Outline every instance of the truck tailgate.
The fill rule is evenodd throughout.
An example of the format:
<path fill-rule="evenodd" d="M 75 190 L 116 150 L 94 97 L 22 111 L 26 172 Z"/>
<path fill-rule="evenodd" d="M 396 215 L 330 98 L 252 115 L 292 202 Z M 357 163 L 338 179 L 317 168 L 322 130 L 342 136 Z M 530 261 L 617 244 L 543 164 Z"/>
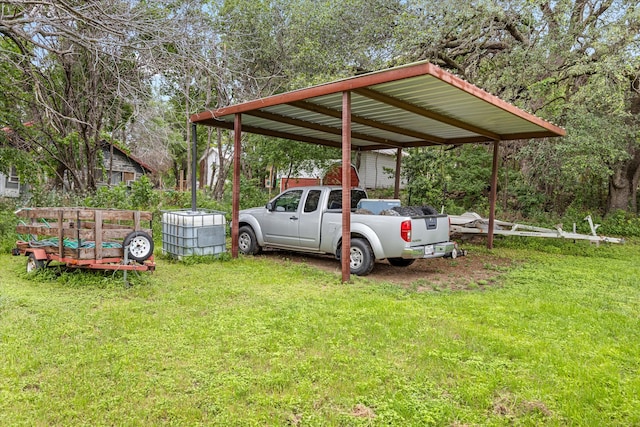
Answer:
<path fill-rule="evenodd" d="M 443 242 L 447 242 L 449 239 L 449 231 L 448 216 L 443 214 L 438 215 L 432 215 L 417 217 L 412 217 L 412 227 L 411 246 L 423 246 L 421 245 Z"/>

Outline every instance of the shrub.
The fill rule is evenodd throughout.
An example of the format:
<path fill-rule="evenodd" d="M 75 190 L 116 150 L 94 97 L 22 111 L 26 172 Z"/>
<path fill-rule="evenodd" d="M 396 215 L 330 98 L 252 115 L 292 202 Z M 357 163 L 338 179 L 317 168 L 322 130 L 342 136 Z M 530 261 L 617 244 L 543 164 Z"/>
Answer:
<path fill-rule="evenodd" d="M 99 187 L 94 194 L 85 198 L 85 206 L 102 208 L 131 209 L 131 202 L 129 193 L 125 183 L 121 182 L 118 185 L 110 187 Z"/>
<path fill-rule="evenodd" d="M 143 176 L 131 184 L 130 197 L 130 205 L 132 209 L 153 210 L 157 209 L 160 199 L 158 193 L 153 190 L 153 184 L 145 174 Z"/>
<path fill-rule="evenodd" d="M 14 213 L 17 207 L 15 201 L 7 199 L 0 199 L 0 253 L 9 253 L 14 246 L 18 237 L 16 233 L 16 226 L 18 222 L 16 215 Z"/>
<path fill-rule="evenodd" d="M 628 237 L 640 237 L 640 217 L 631 213 L 621 210 L 619 210 L 603 219 L 601 226 L 598 230 L 598 234 L 606 234 Z"/>

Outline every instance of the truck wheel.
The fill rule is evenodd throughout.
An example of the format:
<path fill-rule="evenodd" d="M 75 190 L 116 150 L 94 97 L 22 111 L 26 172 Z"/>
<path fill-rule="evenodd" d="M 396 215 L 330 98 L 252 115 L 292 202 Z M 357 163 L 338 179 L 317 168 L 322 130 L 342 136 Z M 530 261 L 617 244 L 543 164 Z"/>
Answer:
<path fill-rule="evenodd" d="M 154 248 L 154 243 L 152 238 L 146 232 L 140 231 L 133 231 L 126 236 L 123 243 L 124 250 L 128 250 L 128 258 L 139 262 L 143 262 L 152 256 Z"/>
<path fill-rule="evenodd" d="M 241 253 L 247 255 L 258 255 L 261 251 L 261 247 L 258 245 L 255 233 L 250 226 L 243 226 L 239 228 L 238 241 L 238 246 Z"/>
<path fill-rule="evenodd" d="M 360 276 L 366 276 L 371 272 L 374 266 L 375 262 L 370 245 L 363 239 L 355 238 L 351 240 L 350 257 L 350 273 Z"/>
<path fill-rule="evenodd" d="M 395 258 L 388 258 L 389 263 L 393 266 L 398 267 L 407 267 L 411 265 L 415 262 L 415 259 Z"/>
<path fill-rule="evenodd" d="M 26 267 L 26 271 L 27 273 L 31 273 L 37 270 L 44 268 L 45 264 L 43 260 L 40 260 L 36 259 L 36 257 L 34 253 L 29 253 L 28 256 Z"/>

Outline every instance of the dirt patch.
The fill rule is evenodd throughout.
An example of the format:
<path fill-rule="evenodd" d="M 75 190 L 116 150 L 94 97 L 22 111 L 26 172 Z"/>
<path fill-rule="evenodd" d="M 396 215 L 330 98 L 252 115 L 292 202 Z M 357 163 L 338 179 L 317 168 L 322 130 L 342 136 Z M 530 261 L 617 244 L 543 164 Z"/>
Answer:
<path fill-rule="evenodd" d="M 358 403 L 353 409 L 351 415 L 355 417 L 364 418 L 375 418 L 376 416 L 374 411 L 370 408 L 365 405 Z"/>
<path fill-rule="evenodd" d="M 373 270 L 365 279 L 373 281 L 392 283 L 406 287 L 410 287 L 418 291 L 430 291 L 480 289 L 484 287 L 495 285 L 497 277 L 516 265 L 513 260 L 496 256 L 492 254 L 481 254 L 470 251 L 466 256 L 453 259 L 442 258 L 417 260 L 409 267 L 393 267 L 386 261 L 377 262 Z M 319 269 L 341 275 L 341 264 L 333 257 L 329 255 L 302 254 L 285 251 L 264 251 L 260 256 L 285 262 L 301 263 Z"/>
<path fill-rule="evenodd" d="M 494 398 L 492 409 L 493 414 L 512 419 L 517 417 L 521 417 L 525 415 L 534 416 L 543 420 L 554 415 L 552 412 L 542 401 L 526 401 L 509 392 L 503 392 Z"/>

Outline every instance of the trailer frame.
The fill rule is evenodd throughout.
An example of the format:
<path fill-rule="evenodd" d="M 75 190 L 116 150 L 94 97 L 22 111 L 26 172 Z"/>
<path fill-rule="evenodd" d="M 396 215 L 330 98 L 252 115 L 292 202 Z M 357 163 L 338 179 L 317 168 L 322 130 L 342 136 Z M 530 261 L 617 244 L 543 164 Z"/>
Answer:
<path fill-rule="evenodd" d="M 51 262 L 59 262 L 70 268 L 77 268 L 97 270 L 155 271 L 155 264 L 153 253 L 154 245 L 152 237 L 152 213 L 143 211 L 88 208 L 41 207 L 43 208 L 23 208 L 14 213 L 22 220 L 16 227 L 17 234 L 30 237 L 18 240 L 12 252 L 15 256 L 23 255 L 28 257 L 26 269 L 28 273 L 49 266 Z M 143 227 L 144 221 L 148 221 L 148 227 Z"/>
<path fill-rule="evenodd" d="M 496 220 L 493 235 L 516 236 L 550 238 L 561 238 L 573 240 L 587 240 L 594 244 L 607 243 L 616 243 L 623 244 L 625 240 L 620 238 L 598 235 L 596 231 L 601 225 L 594 223 L 590 214 L 583 219 L 588 222 L 590 228 L 591 234 L 576 233 L 576 223 L 573 224 L 573 231 L 569 232 L 562 230 L 562 224 L 556 225 L 554 229 Z M 474 236 L 481 236 L 488 235 L 488 228 L 489 220 L 474 212 L 467 212 L 462 215 L 449 215 L 450 227 L 450 233 L 462 235 L 462 239 Z"/>

